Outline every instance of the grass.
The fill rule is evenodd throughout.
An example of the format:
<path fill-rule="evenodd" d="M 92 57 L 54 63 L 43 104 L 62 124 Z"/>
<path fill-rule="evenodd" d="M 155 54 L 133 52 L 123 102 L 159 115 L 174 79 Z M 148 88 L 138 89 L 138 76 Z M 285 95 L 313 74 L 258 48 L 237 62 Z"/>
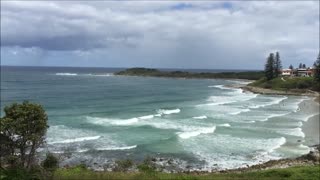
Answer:
<path fill-rule="evenodd" d="M 76 167 L 68 169 L 58 169 L 54 174 L 53 179 L 75 179 L 79 180 L 88 179 L 119 179 L 146 180 L 152 179 L 167 180 L 174 179 L 189 180 L 197 180 L 220 179 L 295 179 L 320 180 L 320 166 L 318 165 L 316 166 L 290 167 L 290 168 L 281 169 L 263 170 L 254 172 L 234 173 L 211 173 L 196 175 L 198 174 L 174 173 L 164 173 L 158 172 L 150 173 L 132 172 L 128 173 L 120 172 L 96 172 L 80 167 Z"/>
<path fill-rule="evenodd" d="M 319 86 L 319 83 L 316 83 L 313 79 L 312 77 L 293 77 L 295 78 L 287 77 L 283 77 L 284 80 L 281 79 L 281 77 L 279 77 L 268 81 L 264 78 L 261 78 L 261 79 L 250 84 L 248 85 L 252 86 L 270 89 L 276 90 L 280 90 L 284 91 L 289 90 L 297 90 L 295 91 L 310 89 L 317 90 Z"/>

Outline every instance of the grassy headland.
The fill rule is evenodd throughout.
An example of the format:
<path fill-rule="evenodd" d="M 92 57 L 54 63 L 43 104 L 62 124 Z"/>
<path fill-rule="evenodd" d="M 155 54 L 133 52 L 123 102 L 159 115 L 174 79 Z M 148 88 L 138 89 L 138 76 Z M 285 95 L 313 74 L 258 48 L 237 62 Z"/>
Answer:
<path fill-rule="evenodd" d="M 53 179 L 75 179 L 79 180 L 84 179 L 141 179 L 139 180 L 148 179 L 186 179 L 184 180 L 191 179 L 195 180 L 197 179 L 201 180 L 210 179 L 306 179 L 315 180 L 320 178 L 320 165 L 315 165 L 313 166 L 307 166 L 293 167 L 282 169 L 275 169 L 241 173 L 237 172 L 231 173 L 208 173 L 200 174 L 192 173 L 188 174 L 184 173 L 164 173 L 156 172 L 152 173 L 134 172 L 129 173 L 119 172 L 96 172 L 78 167 L 73 168 L 69 169 L 61 169 L 57 170 L 54 174 Z"/>
<path fill-rule="evenodd" d="M 260 79 L 265 76 L 264 75 L 263 71 L 255 71 L 235 72 L 230 72 L 210 73 L 206 72 L 200 73 L 189 72 L 183 71 L 161 71 L 156 69 L 142 68 L 129 68 L 131 69 L 126 69 L 126 70 L 115 73 L 116 75 L 137 76 L 145 76 L 156 77 L 177 78 L 189 78 L 210 79 L 220 78 L 227 79 L 239 79 L 256 80 Z"/>
<path fill-rule="evenodd" d="M 251 91 L 255 93 L 266 94 L 288 95 L 302 95 L 319 97 L 320 86 L 319 83 L 315 82 L 313 78 L 314 77 L 279 77 L 268 81 L 266 78 L 262 78 L 252 83 L 251 83 L 244 87 L 242 87 L 243 89 Z"/>

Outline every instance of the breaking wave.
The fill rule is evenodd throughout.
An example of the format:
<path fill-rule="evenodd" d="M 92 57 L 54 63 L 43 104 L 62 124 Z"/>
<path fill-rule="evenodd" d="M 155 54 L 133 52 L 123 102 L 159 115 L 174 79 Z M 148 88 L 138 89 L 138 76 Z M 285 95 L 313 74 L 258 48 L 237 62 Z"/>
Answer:
<path fill-rule="evenodd" d="M 165 114 L 163 115 L 176 114 L 181 112 L 181 110 L 179 109 L 174 109 L 170 110 L 164 109 L 160 109 L 157 111 L 160 115 Z"/>
<path fill-rule="evenodd" d="M 207 119 L 207 116 L 203 115 L 205 116 L 201 116 L 193 117 L 193 119 Z"/>
<path fill-rule="evenodd" d="M 224 123 L 226 124 L 220 124 L 217 126 L 224 127 L 230 127 L 232 126 L 228 123 Z"/>
<path fill-rule="evenodd" d="M 180 138 L 185 139 L 186 139 L 197 136 L 201 134 L 206 134 L 213 133 L 215 131 L 216 127 L 214 126 L 215 127 L 207 128 L 202 128 L 198 130 L 194 131 L 186 132 L 179 132 L 177 133 Z"/>
<path fill-rule="evenodd" d="M 79 74 L 75 73 L 57 73 L 54 75 L 63 76 L 76 76 Z"/>
<path fill-rule="evenodd" d="M 92 76 L 103 77 L 107 77 L 114 76 L 114 75 L 113 73 L 99 74 L 85 74 L 71 73 L 57 73 L 54 75 L 61 76 Z"/>
<path fill-rule="evenodd" d="M 61 144 L 70 143 L 79 142 L 93 140 L 99 139 L 101 136 L 89 136 L 91 137 L 86 137 L 76 138 L 63 140 L 59 141 L 55 141 L 48 144 Z"/>
<path fill-rule="evenodd" d="M 95 149 L 101 151 L 114 150 L 126 150 L 133 149 L 137 147 L 137 145 L 132 145 L 134 146 L 130 146 L 118 147 L 107 147 L 97 148 Z"/>
<path fill-rule="evenodd" d="M 249 106 L 249 108 L 256 109 L 263 107 L 269 106 L 273 105 L 278 104 L 282 101 L 287 99 L 289 98 L 285 96 L 281 98 L 274 98 L 274 99 L 273 101 L 258 105 L 255 105 Z"/>

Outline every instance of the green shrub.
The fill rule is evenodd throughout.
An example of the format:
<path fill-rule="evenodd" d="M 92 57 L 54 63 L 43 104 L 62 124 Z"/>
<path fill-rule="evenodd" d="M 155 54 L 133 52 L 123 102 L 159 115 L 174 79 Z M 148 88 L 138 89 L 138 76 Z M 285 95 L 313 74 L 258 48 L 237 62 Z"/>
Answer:
<path fill-rule="evenodd" d="M 42 166 L 47 170 L 56 170 L 54 169 L 58 168 L 58 158 L 53 155 L 54 154 L 49 153 L 46 155 L 46 159 L 42 162 Z"/>
<path fill-rule="evenodd" d="M 141 172 L 145 173 L 149 175 L 154 175 L 156 172 L 156 167 L 154 163 L 152 161 L 155 159 L 149 156 L 147 156 L 142 163 L 138 165 L 138 170 Z"/>
<path fill-rule="evenodd" d="M 112 170 L 119 172 L 124 172 L 128 171 L 128 169 L 132 167 L 134 163 L 133 162 L 133 161 L 129 159 L 124 159 L 126 160 L 120 160 L 116 161 L 116 165 L 114 169 Z"/>

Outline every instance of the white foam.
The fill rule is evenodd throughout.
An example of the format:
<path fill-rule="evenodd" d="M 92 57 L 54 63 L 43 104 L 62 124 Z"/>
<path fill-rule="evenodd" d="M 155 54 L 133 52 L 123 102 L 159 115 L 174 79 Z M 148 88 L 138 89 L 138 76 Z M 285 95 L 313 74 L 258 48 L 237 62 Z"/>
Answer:
<path fill-rule="evenodd" d="M 235 91 L 226 93 L 228 95 L 216 96 L 210 96 L 207 100 L 209 103 L 197 105 L 198 107 L 205 106 L 212 106 L 228 104 L 233 103 L 247 101 L 255 98 L 259 95 L 258 94 L 248 93 L 243 93 L 241 89 L 232 89 Z"/>
<path fill-rule="evenodd" d="M 284 116 L 290 114 L 290 112 L 286 112 L 288 113 L 276 114 L 272 114 L 265 118 L 259 121 L 266 121 L 270 119 L 275 117 L 279 117 Z"/>
<path fill-rule="evenodd" d="M 214 85 L 212 86 L 207 86 L 210 88 L 216 88 L 224 90 L 233 90 L 234 88 L 227 87 L 223 85 Z"/>
<path fill-rule="evenodd" d="M 51 142 L 50 144 L 59 144 L 70 143 L 79 142 L 93 140 L 99 139 L 101 136 L 92 136 L 90 137 L 83 137 L 79 138 L 69 139 L 58 141 Z"/>
<path fill-rule="evenodd" d="M 286 143 L 286 138 L 285 137 L 281 137 L 276 143 L 275 141 L 275 145 L 271 148 L 270 148 L 268 152 L 272 152 L 277 149 L 279 148 Z"/>
<path fill-rule="evenodd" d="M 285 134 L 293 136 L 302 137 L 303 137 L 304 139 L 305 135 L 300 127 L 296 128 L 290 129 L 283 129 L 277 130 L 278 133 Z"/>
<path fill-rule="evenodd" d="M 143 120 L 150 119 L 154 118 L 155 115 L 148 115 L 146 116 L 142 116 L 137 119 L 139 119 Z"/>
<path fill-rule="evenodd" d="M 86 76 L 91 76 L 104 77 L 110 77 L 115 75 L 112 73 L 107 73 L 105 74 L 83 74 Z"/>
<path fill-rule="evenodd" d="M 177 133 L 180 138 L 185 139 L 186 139 L 197 136 L 201 134 L 206 134 L 213 133 L 215 131 L 216 127 L 214 126 L 215 127 L 207 128 L 202 128 L 198 130 L 194 131 L 184 132 L 179 132 Z"/>
<path fill-rule="evenodd" d="M 79 74 L 75 73 L 57 73 L 54 75 L 65 76 L 76 76 Z"/>
<path fill-rule="evenodd" d="M 308 121 L 309 119 L 320 114 L 320 113 L 314 113 L 316 114 L 312 114 L 308 116 L 307 116 L 301 120 L 305 121 L 304 122 Z"/>
<path fill-rule="evenodd" d="M 89 149 L 80 149 L 75 152 L 79 152 L 80 153 L 89 151 Z"/>
<path fill-rule="evenodd" d="M 203 115 L 205 116 L 201 116 L 193 117 L 193 119 L 207 119 L 207 116 Z"/>
<path fill-rule="evenodd" d="M 246 85 L 252 82 L 249 81 L 246 81 L 236 80 L 226 80 L 226 81 L 234 83 Z"/>
<path fill-rule="evenodd" d="M 285 97 L 278 98 L 274 98 L 274 99 L 273 101 L 258 105 L 254 105 L 248 107 L 250 108 L 257 109 L 259 108 L 273 105 L 278 104 L 282 101 L 288 98 L 289 97 L 283 96 Z"/>
<path fill-rule="evenodd" d="M 145 115 L 147 116 L 136 117 L 128 119 L 113 119 L 109 118 L 91 117 L 87 116 L 86 118 L 90 123 L 103 125 L 107 123 L 107 124 L 123 126 L 132 125 L 137 123 L 141 120 L 146 120 L 154 118 L 155 115 Z"/>
<path fill-rule="evenodd" d="M 137 147 L 137 145 L 132 145 L 134 146 L 130 146 L 118 147 L 110 147 L 96 148 L 96 150 L 104 151 L 107 150 L 126 150 L 133 149 Z"/>
<path fill-rule="evenodd" d="M 139 120 L 138 118 L 130 118 L 132 119 L 122 120 L 115 120 L 110 122 L 111 124 L 116 125 L 129 125 L 137 123 Z"/>
<path fill-rule="evenodd" d="M 103 77 L 107 77 L 114 76 L 114 75 L 113 73 L 99 74 L 90 74 L 92 73 L 88 74 L 84 74 L 72 73 L 57 73 L 54 75 L 63 76 L 90 76 Z"/>
<path fill-rule="evenodd" d="M 163 113 L 164 115 L 175 114 L 180 113 L 182 111 L 179 109 L 174 109 L 170 110 L 164 109 L 160 109 L 159 108 L 158 113 L 162 115 Z"/>
<path fill-rule="evenodd" d="M 236 112 L 228 113 L 232 115 L 237 115 L 243 112 L 248 112 L 251 110 L 249 109 L 242 109 Z"/>
<path fill-rule="evenodd" d="M 223 124 L 219 124 L 218 126 L 223 127 L 231 127 L 231 125 L 227 123 Z"/>

